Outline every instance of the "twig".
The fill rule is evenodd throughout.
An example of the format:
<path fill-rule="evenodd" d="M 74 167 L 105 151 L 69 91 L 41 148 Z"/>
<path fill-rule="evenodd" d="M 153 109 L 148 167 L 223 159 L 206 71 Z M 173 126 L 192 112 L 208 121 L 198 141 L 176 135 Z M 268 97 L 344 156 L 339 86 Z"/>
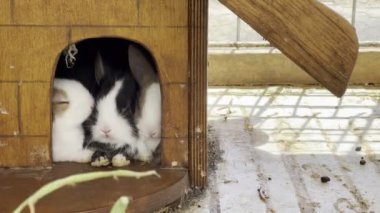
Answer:
<path fill-rule="evenodd" d="M 154 175 L 160 177 L 156 171 L 137 172 L 126 170 L 115 170 L 113 171 L 106 171 L 85 173 L 68 176 L 68 177 L 56 180 L 49 183 L 40 188 L 40 189 L 30 196 L 16 208 L 13 212 L 15 213 L 19 213 L 27 206 L 29 206 L 30 212 L 34 212 L 34 206 L 40 199 L 54 191 L 67 185 L 74 185 L 78 183 L 85 182 L 97 179 L 109 177 L 115 177 L 113 178 L 122 177 L 134 177 L 138 179 L 142 177 L 150 176 Z"/>

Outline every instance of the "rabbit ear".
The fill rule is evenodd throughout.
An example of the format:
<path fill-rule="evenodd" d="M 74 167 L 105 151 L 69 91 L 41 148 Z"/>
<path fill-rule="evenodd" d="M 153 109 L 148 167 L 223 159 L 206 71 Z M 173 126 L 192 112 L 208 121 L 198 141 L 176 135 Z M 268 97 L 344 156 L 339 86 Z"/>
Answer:
<path fill-rule="evenodd" d="M 131 70 L 132 73 L 134 77 L 139 84 L 141 86 L 145 86 L 150 84 L 156 80 L 155 70 L 152 64 L 145 54 L 144 53 L 142 49 L 136 45 L 131 45 L 129 46 L 128 51 L 128 57 Z"/>
<path fill-rule="evenodd" d="M 95 61 L 95 79 L 98 85 L 99 85 L 101 80 L 102 80 L 105 75 L 105 66 L 101 55 L 100 52 L 97 52 L 96 58 Z"/>

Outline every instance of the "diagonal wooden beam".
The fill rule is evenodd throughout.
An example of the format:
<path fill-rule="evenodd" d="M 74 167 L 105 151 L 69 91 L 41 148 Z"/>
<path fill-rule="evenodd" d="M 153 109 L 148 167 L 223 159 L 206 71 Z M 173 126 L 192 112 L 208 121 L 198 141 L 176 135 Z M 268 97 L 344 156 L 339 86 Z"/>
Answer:
<path fill-rule="evenodd" d="M 219 0 L 265 38 L 274 46 L 280 50 L 288 57 L 335 95 L 341 97 L 345 91 L 357 58 L 358 50 L 358 40 L 355 29 L 342 17 L 321 3 L 316 0 Z"/>

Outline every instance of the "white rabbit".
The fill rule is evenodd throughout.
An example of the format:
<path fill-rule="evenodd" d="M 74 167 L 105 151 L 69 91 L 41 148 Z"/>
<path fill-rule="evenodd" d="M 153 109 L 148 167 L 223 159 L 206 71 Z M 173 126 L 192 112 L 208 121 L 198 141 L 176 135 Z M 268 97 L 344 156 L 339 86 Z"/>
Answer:
<path fill-rule="evenodd" d="M 137 155 L 137 160 L 146 161 L 152 160 L 153 154 L 159 145 L 161 140 L 161 94 L 159 81 L 152 60 L 148 58 L 148 54 L 146 53 L 140 48 L 134 45 L 130 45 L 128 49 L 128 55 L 131 71 L 140 86 L 140 92 L 139 103 L 140 109 L 136 114 L 136 125 L 139 132 Z"/>
<path fill-rule="evenodd" d="M 53 114 L 54 118 L 53 123 L 52 136 L 53 146 L 52 144 L 53 156 L 53 161 L 58 162 L 68 161 L 84 163 L 90 162 L 93 151 L 83 148 L 84 136 L 84 132 L 82 124 L 90 115 L 94 106 L 94 98 L 84 86 L 80 83 L 78 81 L 66 79 L 54 79 L 53 104 Z"/>

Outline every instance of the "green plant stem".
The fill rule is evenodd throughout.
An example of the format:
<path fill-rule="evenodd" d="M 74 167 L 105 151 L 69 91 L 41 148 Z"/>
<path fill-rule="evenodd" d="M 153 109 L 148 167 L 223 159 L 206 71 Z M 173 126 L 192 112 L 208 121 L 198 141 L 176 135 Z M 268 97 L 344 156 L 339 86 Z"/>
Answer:
<path fill-rule="evenodd" d="M 60 179 L 53 181 L 45 185 L 38 190 L 19 205 L 13 212 L 15 213 L 19 213 L 27 206 L 29 206 L 30 212 L 34 213 L 34 206 L 36 202 L 45 196 L 58 189 L 68 185 L 74 185 L 78 183 L 85 182 L 93 180 L 102 178 L 113 177 L 116 179 L 119 177 L 131 177 L 138 178 L 155 175 L 155 176 L 159 177 L 159 174 L 155 171 L 137 172 L 126 170 L 116 170 L 112 171 L 106 171 L 92 172 L 73 175 Z"/>
<path fill-rule="evenodd" d="M 124 196 L 123 196 L 119 198 L 115 203 L 112 208 L 110 213 L 125 213 L 127 208 L 129 204 L 129 200 L 128 197 Z"/>

